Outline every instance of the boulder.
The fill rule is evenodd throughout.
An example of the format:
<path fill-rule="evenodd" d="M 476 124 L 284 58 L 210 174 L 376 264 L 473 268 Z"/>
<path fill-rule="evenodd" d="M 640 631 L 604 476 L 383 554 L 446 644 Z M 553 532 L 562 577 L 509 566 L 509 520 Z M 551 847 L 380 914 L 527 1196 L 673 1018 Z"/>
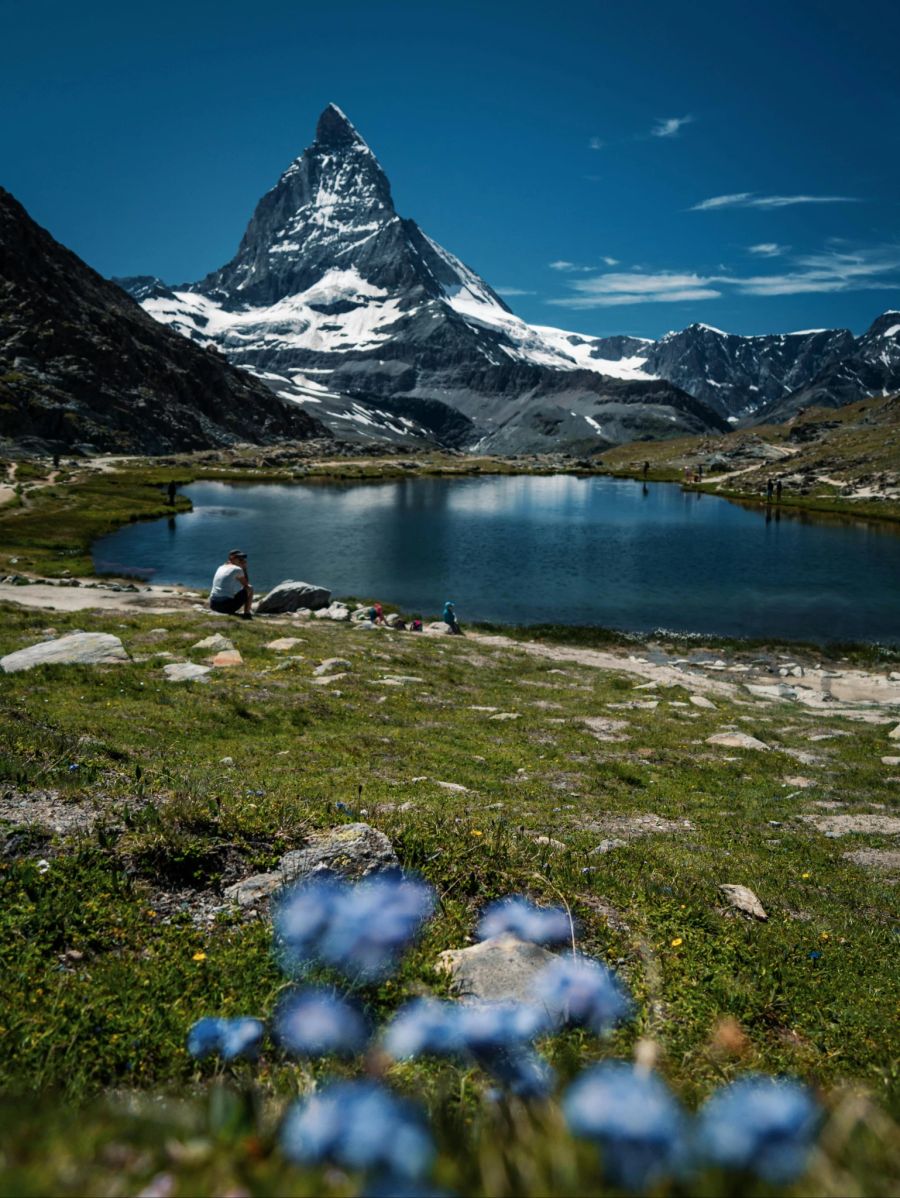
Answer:
<path fill-rule="evenodd" d="M 294 612 L 302 608 L 314 611 L 327 607 L 331 601 L 331 593 L 328 589 L 304 582 L 292 580 L 284 580 L 269 592 L 258 604 L 256 610 L 261 614 L 273 614 Z"/>
<path fill-rule="evenodd" d="M 234 648 L 227 650 L 222 650 L 206 660 L 213 666 L 219 668 L 225 668 L 237 666 L 243 664 L 243 660 L 240 652 Z"/>
<path fill-rule="evenodd" d="M 396 628 L 398 625 L 405 626 L 405 622 L 399 613 L 389 613 L 385 618 L 384 623 L 391 628 Z"/>
<path fill-rule="evenodd" d="M 435 621 L 424 625 L 423 632 L 432 635 L 451 635 L 452 631 L 451 626 L 442 621 Z"/>
<path fill-rule="evenodd" d="M 361 608 L 354 609 L 351 614 L 351 620 L 355 622 L 370 620 L 370 607 L 359 607 Z"/>
<path fill-rule="evenodd" d="M 768 916 L 754 892 L 745 886 L 733 884 L 720 884 L 719 889 L 730 905 L 739 911 L 761 921 L 766 921 Z"/>
<path fill-rule="evenodd" d="M 208 681 L 207 677 L 211 672 L 212 667 L 186 662 L 166 665 L 162 668 L 168 682 Z"/>
<path fill-rule="evenodd" d="M 128 662 L 130 658 L 119 638 L 111 634 L 101 633 L 78 632 L 49 641 L 44 641 L 24 649 L 19 650 L 0 658 L 0 669 L 6 673 L 19 672 L 50 664 L 98 664 Z"/>
<path fill-rule="evenodd" d="M 690 694 L 689 699 L 690 703 L 697 707 L 708 710 L 716 710 L 716 705 L 703 695 Z"/>
<path fill-rule="evenodd" d="M 460 998 L 484 1001 L 507 1001 L 526 1002 L 533 1001 L 532 989 L 537 975 L 551 962 L 556 959 L 555 955 L 544 947 L 520 940 L 507 934 L 492 938 L 463 949 L 443 951 L 437 958 L 436 968 L 451 975 L 453 989 Z"/>
<path fill-rule="evenodd" d="M 399 861 L 391 843 L 383 833 L 364 823 L 352 823 L 312 835 L 304 848 L 287 853 L 280 860 L 277 870 L 264 874 L 254 875 L 225 889 L 225 898 L 242 906 L 251 906 L 285 886 L 321 870 L 329 870 L 351 878 L 359 878 L 382 870 L 399 868 Z"/>
<path fill-rule="evenodd" d="M 212 654 L 233 650 L 235 647 L 232 641 L 225 637 L 219 634 L 214 634 L 199 641 L 192 646 L 192 650 L 205 650 Z"/>
<path fill-rule="evenodd" d="M 288 652 L 297 645 L 305 642 L 301 638 L 287 637 L 283 637 L 274 640 L 266 644 L 265 648 L 272 651 L 279 652 Z"/>

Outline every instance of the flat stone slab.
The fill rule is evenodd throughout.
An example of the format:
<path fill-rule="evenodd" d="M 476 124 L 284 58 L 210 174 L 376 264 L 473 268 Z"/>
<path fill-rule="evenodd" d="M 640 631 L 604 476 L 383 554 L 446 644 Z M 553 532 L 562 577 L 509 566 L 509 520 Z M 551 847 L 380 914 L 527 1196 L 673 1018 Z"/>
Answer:
<path fill-rule="evenodd" d="M 891 874 L 900 874 L 900 850 L 868 849 L 861 849 L 843 854 L 843 858 L 861 867 Z"/>
<path fill-rule="evenodd" d="M 514 712 L 500 712 L 488 716 L 488 719 L 494 721 L 505 721 L 520 719 L 520 713 Z"/>
<path fill-rule="evenodd" d="M 348 677 L 347 673 L 334 673 L 312 678 L 312 684 L 320 686 L 328 686 L 332 683 Z"/>
<path fill-rule="evenodd" d="M 721 884 L 718 889 L 733 908 L 761 921 L 766 921 L 768 916 L 756 894 L 746 886 L 735 884 Z"/>
<path fill-rule="evenodd" d="M 232 641 L 220 634 L 213 634 L 199 641 L 192 646 L 192 650 L 197 650 L 206 651 L 212 654 L 225 651 L 233 650 L 235 647 Z"/>
<path fill-rule="evenodd" d="M 895 766 L 900 765 L 900 756 L 881 756 L 881 763 L 888 766 Z"/>
<path fill-rule="evenodd" d="M 112 634 L 80 632 L 36 644 L 27 648 L 16 651 L 0 658 L 0 668 L 6 673 L 19 672 L 50 664 L 100 664 L 128 662 L 130 658 L 120 639 Z"/>
<path fill-rule="evenodd" d="M 437 956 L 436 968 L 451 975 L 453 989 L 460 998 L 483 1001 L 505 1001 L 526 1002 L 533 1001 L 533 988 L 536 977 L 556 956 L 544 947 L 522 941 L 512 935 L 502 935 L 462 949 L 444 951 Z"/>
<path fill-rule="evenodd" d="M 274 640 L 266 644 L 265 648 L 277 652 L 288 652 L 297 645 L 305 642 L 301 638 L 283 637 Z"/>
<path fill-rule="evenodd" d="M 689 698 L 690 703 L 699 708 L 711 710 L 717 710 L 717 706 L 704 696 L 691 694 Z"/>
<path fill-rule="evenodd" d="M 739 732 L 727 732 L 712 735 L 705 740 L 707 744 L 733 748 L 762 751 L 769 751 L 769 746 L 751 735 Z"/>
<path fill-rule="evenodd" d="M 807 813 L 799 817 L 830 838 L 839 838 L 849 834 L 900 835 L 900 817 L 877 814 L 842 814 L 826 816 Z"/>
<path fill-rule="evenodd" d="M 319 665 L 314 668 L 313 673 L 316 676 L 322 676 L 328 674 L 333 674 L 341 671 L 346 672 L 353 668 L 350 661 L 343 658 L 336 657 L 323 660 Z"/>
<path fill-rule="evenodd" d="M 599 740 L 606 742 L 622 742 L 629 739 L 628 730 L 630 726 L 626 720 L 598 716 L 584 718 L 583 722 L 590 732 Z"/>
<path fill-rule="evenodd" d="M 162 668 L 168 682 L 207 681 L 212 671 L 212 667 L 186 662 L 166 665 Z"/>

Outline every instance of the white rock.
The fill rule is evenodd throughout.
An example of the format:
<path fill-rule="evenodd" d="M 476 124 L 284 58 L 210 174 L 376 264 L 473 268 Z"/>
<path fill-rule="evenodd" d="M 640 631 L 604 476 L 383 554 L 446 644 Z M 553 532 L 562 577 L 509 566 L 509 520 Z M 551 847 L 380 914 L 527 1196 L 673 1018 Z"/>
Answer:
<path fill-rule="evenodd" d="M 541 946 L 521 941 L 512 935 L 502 935 L 462 949 L 444 951 L 438 955 L 436 966 L 439 970 L 450 973 L 454 990 L 461 998 L 485 1001 L 533 1001 L 532 988 L 537 975 L 551 962 L 556 959 L 555 955 Z"/>
<path fill-rule="evenodd" d="M 346 672 L 353 668 L 350 661 L 346 659 L 336 657 L 323 660 L 313 671 L 315 676 L 319 676 L 340 671 Z"/>
<path fill-rule="evenodd" d="M 716 705 L 704 696 L 691 694 L 689 697 L 690 702 L 695 706 L 703 709 L 716 710 Z"/>
<path fill-rule="evenodd" d="M 488 719 L 494 721 L 505 721 L 514 720 L 520 718 L 520 713 L 512 712 L 498 712 L 498 713 L 488 716 Z"/>
<path fill-rule="evenodd" d="M 434 784 L 446 790 L 461 793 L 470 793 L 469 788 L 461 784 L 436 780 Z"/>
<path fill-rule="evenodd" d="M 235 647 L 232 641 L 225 637 L 219 634 L 213 634 L 199 641 L 192 646 L 192 650 L 206 650 L 213 654 L 220 652 L 233 650 Z"/>
<path fill-rule="evenodd" d="M 769 751 L 769 746 L 752 736 L 739 732 L 727 732 L 712 735 L 705 740 L 707 744 L 726 747 L 741 748 L 750 750 Z"/>
<path fill-rule="evenodd" d="M 301 638 L 289 637 L 283 637 L 274 640 L 266 644 L 265 648 L 277 652 L 288 652 L 299 644 L 305 643 Z"/>
<path fill-rule="evenodd" d="M 745 886 L 733 884 L 721 884 L 719 889 L 733 907 L 761 921 L 767 920 L 768 916 L 754 892 Z"/>
<path fill-rule="evenodd" d="M 899 724 L 889 732 L 889 739 L 900 740 L 900 724 Z"/>
<path fill-rule="evenodd" d="M 211 667 L 188 662 L 165 665 L 163 671 L 168 681 L 173 682 L 200 681 L 208 681 L 207 677 L 212 671 Z"/>
<path fill-rule="evenodd" d="M 449 625 L 442 621 L 434 621 L 423 626 L 423 633 L 431 635 L 452 635 L 452 630 Z"/>
<path fill-rule="evenodd" d="M 97 664 L 127 662 L 129 657 L 119 638 L 111 634 L 101 633 L 77 632 L 49 641 L 44 641 L 0 658 L 0 668 L 6 673 L 18 672 L 49 664 Z"/>

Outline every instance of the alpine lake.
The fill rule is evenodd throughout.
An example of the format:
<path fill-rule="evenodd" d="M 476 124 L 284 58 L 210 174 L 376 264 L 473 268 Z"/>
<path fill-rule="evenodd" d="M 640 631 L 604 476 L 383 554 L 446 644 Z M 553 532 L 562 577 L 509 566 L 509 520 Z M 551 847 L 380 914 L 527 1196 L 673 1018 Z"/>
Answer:
<path fill-rule="evenodd" d="M 96 570 L 205 589 L 230 548 L 244 548 L 257 595 L 288 577 L 329 587 L 335 596 L 377 599 L 428 619 L 437 617 L 445 600 L 454 600 L 461 623 L 481 621 L 515 624 L 549 623 L 605 627 L 636 632 L 664 629 L 673 632 L 819 642 L 900 642 L 900 530 L 890 525 L 819 518 L 773 507 L 746 507 L 672 484 L 560 475 L 455 479 L 425 478 L 357 484 L 254 485 L 200 482 L 183 489 L 194 510 L 165 520 L 129 525 L 98 541 L 93 548 Z"/>

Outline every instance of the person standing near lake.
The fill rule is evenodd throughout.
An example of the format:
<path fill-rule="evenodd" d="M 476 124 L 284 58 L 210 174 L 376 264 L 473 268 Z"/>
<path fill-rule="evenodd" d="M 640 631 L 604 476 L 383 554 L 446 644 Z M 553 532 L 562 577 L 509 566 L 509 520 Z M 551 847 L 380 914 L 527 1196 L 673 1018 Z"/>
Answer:
<path fill-rule="evenodd" d="M 253 589 L 249 582 L 246 553 L 239 550 L 232 550 L 228 555 L 227 561 L 216 570 L 210 592 L 209 601 L 210 610 L 223 614 L 237 614 L 242 607 L 241 617 L 248 620 L 252 618 L 251 606 L 253 597 Z"/>

